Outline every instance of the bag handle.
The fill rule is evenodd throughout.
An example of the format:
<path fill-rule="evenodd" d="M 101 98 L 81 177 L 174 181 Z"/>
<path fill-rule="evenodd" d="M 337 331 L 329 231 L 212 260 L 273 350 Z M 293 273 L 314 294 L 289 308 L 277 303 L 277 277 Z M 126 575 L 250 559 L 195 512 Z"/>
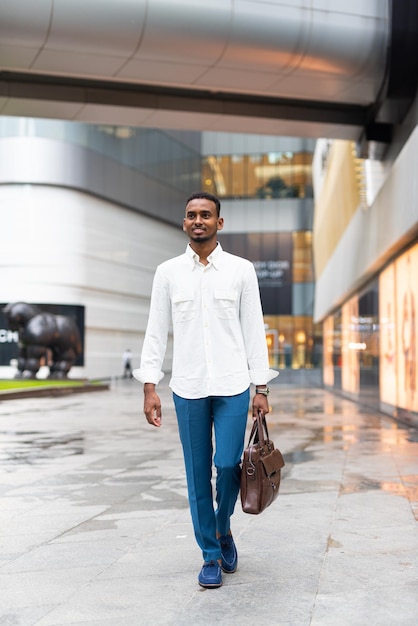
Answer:
<path fill-rule="evenodd" d="M 260 409 L 256 418 L 254 419 L 252 429 L 249 438 L 248 442 L 248 446 L 250 446 L 252 440 L 254 440 L 254 443 L 260 443 L 260 445 L 264 445 L 269 440 L 269 436 L 266 418 Z"/>

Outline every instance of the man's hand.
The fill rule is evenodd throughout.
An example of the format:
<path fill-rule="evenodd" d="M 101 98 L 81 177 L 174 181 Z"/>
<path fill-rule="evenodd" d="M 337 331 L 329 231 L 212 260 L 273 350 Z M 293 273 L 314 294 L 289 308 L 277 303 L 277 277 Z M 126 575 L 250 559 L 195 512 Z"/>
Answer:
<path fill-rule="evenodd" d="M 149 383 L 144 383 L 144 413 L 149 424 L 159 428 L 161 425 L 162 412 L 161 411 L 161 402 L 159 397 L 155 390 L 155 384 Z"/>
<path fill-rule="evenodd" d="M 252 407 L 252 411 L 253 419 L 257 418 L 259 411 L 261 411 L 263 415 L 269 414 L 269 405 L 267 396 L 260 394 L 255 394 L 253 398 Z"/>

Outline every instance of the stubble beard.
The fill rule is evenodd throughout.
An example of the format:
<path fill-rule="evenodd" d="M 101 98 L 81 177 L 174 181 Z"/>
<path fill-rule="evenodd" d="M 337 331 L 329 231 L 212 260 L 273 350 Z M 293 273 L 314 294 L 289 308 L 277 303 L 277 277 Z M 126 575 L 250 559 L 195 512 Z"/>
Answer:
<path fill-rule="evenodd" d="M 197 243 L 209 241 L 215 238 L 213 235 L 201 234 L 203 235 L 194 235 L 193 233 L 190 235 L 190 239 L 195 242 Z"/>

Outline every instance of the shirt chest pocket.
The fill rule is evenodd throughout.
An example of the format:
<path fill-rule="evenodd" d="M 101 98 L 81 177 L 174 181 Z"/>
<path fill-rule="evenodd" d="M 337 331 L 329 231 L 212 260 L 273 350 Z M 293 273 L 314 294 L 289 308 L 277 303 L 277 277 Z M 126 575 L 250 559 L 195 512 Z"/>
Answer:
<path fill-rule="evenodd" d="M 174 323 L 183 323 L 195 319 L 197 314 L 197 306 L 193 292 L 187 292 L 183 291 L 181 292 L 174 293 L 172 301 L 173 319 Z"/>
<path fill-rule="evenodd" d="M 219 318 L 224 319 L 233 319 L 237 317 L 237 311 L 238 291 L 231 289 L 220 289 L 214 291 L 215 313 Z"/>

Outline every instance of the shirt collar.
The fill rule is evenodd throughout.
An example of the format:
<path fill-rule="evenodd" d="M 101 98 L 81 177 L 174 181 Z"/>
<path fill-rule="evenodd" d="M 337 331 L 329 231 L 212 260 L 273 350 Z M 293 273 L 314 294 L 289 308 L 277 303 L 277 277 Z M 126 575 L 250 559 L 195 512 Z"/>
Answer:
<path fill-rule="evenodd" d="M 208 259 L 216 269 L 220 268 L 223 251 L 221 244 L 217 241 L 217 246 L 209 256 Z M 185 251 L 187 256 L 193 264 L 194 268 L 194 264 L 199 262 L 199 257 L 193 250 L 189 243 Z"/>

